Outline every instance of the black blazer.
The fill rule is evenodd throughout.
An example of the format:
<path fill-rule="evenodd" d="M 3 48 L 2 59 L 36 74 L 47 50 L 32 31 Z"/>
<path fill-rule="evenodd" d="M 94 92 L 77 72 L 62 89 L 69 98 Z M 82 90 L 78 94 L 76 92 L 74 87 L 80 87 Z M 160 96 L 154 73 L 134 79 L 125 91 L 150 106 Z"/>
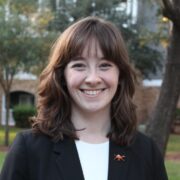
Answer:
<path fill-rule="evenodd" d="M 3 166 L 0 177 L 0 180 L 84 180 L 83 174 L 74 140 L 66 138 L 62 141 L 55 143 L 48 137 L 44 135 L 34 135 L 31 130 L 19 133 L 10 149 Z M 163 160 L 161 155 L 159 151 L 155 145 L 152 140 L 138 132 L 136 138 L 133 144 L 127 147 L 122 147 L 113 143 L 114 142 L 110 141 L 109 158 L 109 165 L 108 180 L 168 180 L 166 173 Z M 114 159 L 115 155 L 119 155 L 118 154 L 126 156 L 124 161 L 118 161 Z"/>

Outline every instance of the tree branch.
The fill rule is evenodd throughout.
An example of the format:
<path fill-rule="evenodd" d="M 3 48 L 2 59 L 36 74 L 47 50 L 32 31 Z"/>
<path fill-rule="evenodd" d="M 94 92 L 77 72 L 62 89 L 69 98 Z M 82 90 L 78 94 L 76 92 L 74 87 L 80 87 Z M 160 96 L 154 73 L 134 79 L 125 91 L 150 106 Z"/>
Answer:
<path fill-rule="evenodd" d="M 167 0 L 162 0 L 162 1 L 164 5 L 163 11 L 162 11 L 164 16 L 171 20 L 176 28 L 179 29 L 180 32 L 180 18 L 179 20 L 180 14 L 180 1 L 178 0 L 171 0 L 173 1 Z"/>
<path fill-rule="evenodd" d="M 169 12 L 173 12 L 173 4 L 168 0 L 162 0 L 163 4 L 164 4 L 164 8 Z"/>
<path fill-rule="evenodd" d="M 174 17 L 174 11 L 173 4 L 168 0 L 162 0 L 164 6 L 163 11 L 163 15 L 167 17 L 168 18 L 173 21 Z"/>
<path fill-rule="evenodd" d="M 1 77 L 0 80 L 0 84 L 4 92 L 6 91 L 6 87 L 3 79 Z"/>
<path fill-rule="evenodd" d="M 14 70 L 13 72 L 9 73 L 8 82 L 8 84 L 7 84 L 9 91 L 11 89 L 12 83 L 14 78 L 15 72 Z"/>
<path fill-rule="evenodd" d="M 4 76 L 3 72 L 4 72 L 2 68 L 0 68 L 0 72 L 1 70 L 0 75 L 0 85 L 5 93 L 6 90 L 6 86 L 4 80 Z"/>
<path fill-rule="evenodd" d="M 174 16 L 175 14 L 174 20 L 174 24 L 179 30 L 180 32 L 180 0 L 175 0 L 173 1 L 174 5 Z"/>

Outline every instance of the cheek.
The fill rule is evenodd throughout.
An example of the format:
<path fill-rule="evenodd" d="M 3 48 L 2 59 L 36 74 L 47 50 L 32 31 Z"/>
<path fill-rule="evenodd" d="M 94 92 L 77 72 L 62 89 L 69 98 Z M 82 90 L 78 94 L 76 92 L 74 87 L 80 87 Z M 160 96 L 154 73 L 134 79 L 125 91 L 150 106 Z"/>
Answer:
<path fill-rule="evenodd" d="M 108 86 L 113 86 L 115 89 L 118 85 L 119 81 L 119 72 L 113 72 L 109 74 L 106 74 L 105 78 L 107 83 L 108 84 L 110 85 Z"/>
<path fill-rule="evenodd" d="M 67 71 L 69 72 L 65 72 L 65 78 L 67 86 L 69 90 L 73 88 L 77 88 L 81 83 L 82 79 L 82 75 L 81 75 L 78 73 L 73 72 L 71 71 Z"/>

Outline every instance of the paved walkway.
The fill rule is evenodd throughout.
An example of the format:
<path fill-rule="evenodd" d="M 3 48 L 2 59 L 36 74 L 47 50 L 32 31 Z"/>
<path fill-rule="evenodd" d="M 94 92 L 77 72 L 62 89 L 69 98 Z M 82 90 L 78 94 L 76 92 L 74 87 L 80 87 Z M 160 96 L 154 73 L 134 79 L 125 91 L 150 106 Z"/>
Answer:
<path fill-rule="evenodd" d="M 170 160 L 176 161 L 180 161 L 180 152 L 169 152 L 168 154 L 167 152 L 165 159 Z"/>

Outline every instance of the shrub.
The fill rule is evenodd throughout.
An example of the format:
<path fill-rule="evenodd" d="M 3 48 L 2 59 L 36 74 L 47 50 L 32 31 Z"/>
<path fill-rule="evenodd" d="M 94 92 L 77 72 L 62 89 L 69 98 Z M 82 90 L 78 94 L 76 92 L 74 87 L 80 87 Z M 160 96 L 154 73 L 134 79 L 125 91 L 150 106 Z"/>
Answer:
<path fill-rule="evenodd" d="M 180 121 L 180 108 L 177 108 L 176 110 L 176 114 L 175 117 L 176 115 L 176 120 L 179 121 Z"/>
<path fill-rule="evenodd" d="M 17 127 L 22 128 L 29 128 L 30 126 L 30 117 L 34 116 L 36 114 L 36 110 L 34 106 L 26 105 L 18 105 L 14 107 L 13 110 L 13 114 L 15 122 Z"/>

